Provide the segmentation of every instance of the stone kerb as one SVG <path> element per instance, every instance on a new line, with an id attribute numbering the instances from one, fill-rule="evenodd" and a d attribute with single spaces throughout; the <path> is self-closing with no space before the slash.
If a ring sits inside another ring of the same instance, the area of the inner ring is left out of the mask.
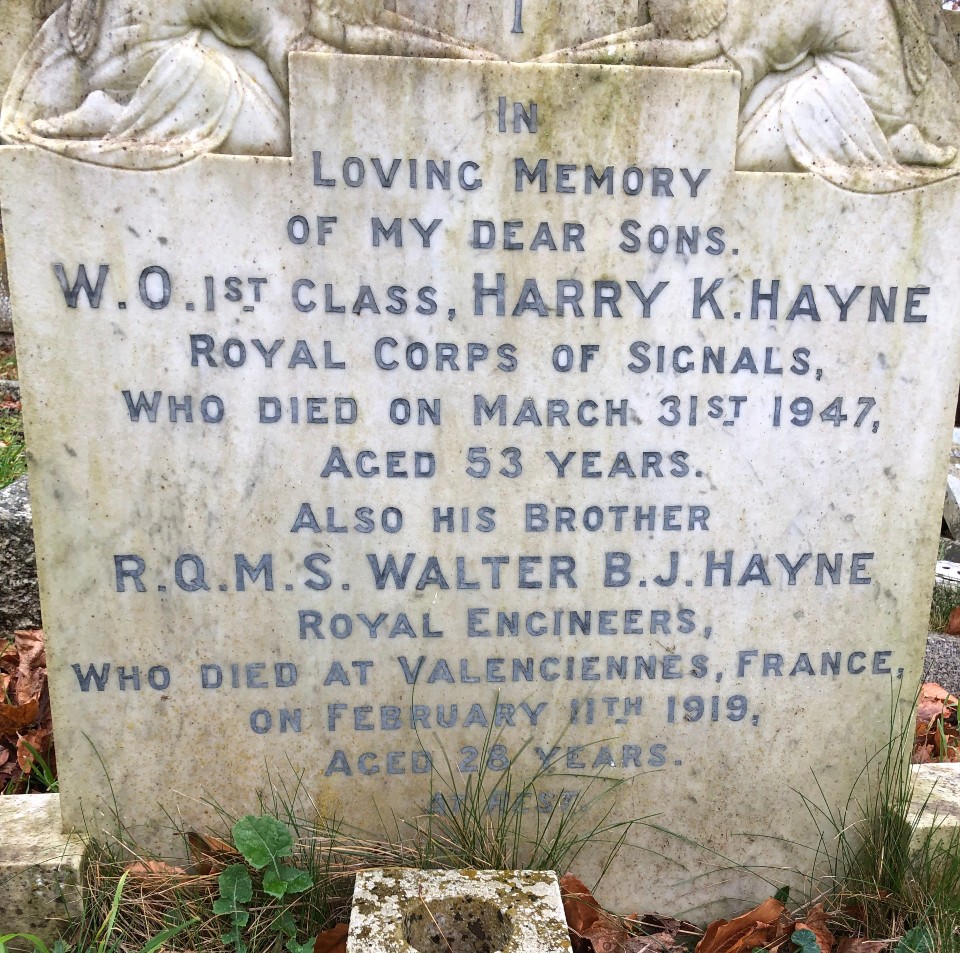
<path id="1" fill-rule="evenodd" d="M 35 934 L 50 944 L 60 936 L 59 928 L 68 917 L 78 915 L 80 907 L 79 876 L 85 843 L 79 835 L 63 835 L 58 794 L 0 795 L 0 933 L 16 931 Z M 10 945 L 12 950 L 34 950 L 33 944 Z"/>
<path id="2" fill-rule="evenodd" d="M 917 848 L 924 844 L 943 844 L 960 837 L 960 764 L 954 763 L 916 765 L 912 769 L 913 788 L 910 811 L 906 820 L 912 827 L 912 842 Z"/>

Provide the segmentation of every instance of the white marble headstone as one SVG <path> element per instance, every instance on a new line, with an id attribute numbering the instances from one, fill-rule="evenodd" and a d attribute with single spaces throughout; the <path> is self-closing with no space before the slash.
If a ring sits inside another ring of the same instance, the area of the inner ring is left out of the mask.
<path id="1" fill-rule="evenodd" d="M 958 181 L 880 195 L 848 193 L 813 175 L 735 172 L 739 85 L 734 73 L 622 67 L 484 64 L 304 54 L 291 56 L 292 158 L 208 155 L 159 172 L 101 167 L 22 146 L 0 148 L 0 190 L 17 335 L 64 817 L 75 825 L 114 793 L 129 826 L 157 839 L 167 811 L 191 827 L 211 820 L 204 793 L 236 812 L 253 808 L 267 773 L 300 772 L 317 804 L 367 828 L 430 808 L 431 762 L 494 779 L 511 760 L 518 777 L 553 768 L 525 812 L 567 811 L 589 777 L 622 778 L 612 818 L 655 816 L 655 825 L 703 843 L 705 852 L 640 828 L 633 839 L 667 856 L 627 851 L 600 896 L 618 909 L 684 909 L 765 892 L 764 882 L 723 872 L 725 857 L 747 865 L 801 865 L 816 835 L 795 790 L 842 800 L 887 731 L 893 697 L 909 700 L 919 673 L 960 347 L 957 311 Z M 603 847 L 583 854 L 577 871 L 589 881 Z"/>

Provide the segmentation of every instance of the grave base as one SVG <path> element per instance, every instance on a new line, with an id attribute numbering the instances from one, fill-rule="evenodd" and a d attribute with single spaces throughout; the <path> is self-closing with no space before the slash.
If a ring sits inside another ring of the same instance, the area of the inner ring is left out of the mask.
<path id="1" fill-rule="evenodd" d="M 914 846 L 919 846 L 932 830 L 934 842 L 945 843 L 953 837 L 960 837 L 960 764 L 953 763 L 916 765 L 912 768 L 914 785 L 911 812 L 907 820 L 914 824 L 912 838 Z"/>
<path id="2" fill-rule="evenodd" d="M 32 794 L 0 797 L 0 843 L 3 847 L 0 863 L 0 908 L 2 919 L 0 933 L 22 932 L 37 935 L 49 944 L 58 937 L 66 918 L 77 913 L 80 905 L 79 874 L 85 843 L 80 836 L 63 834 L 59 794 Z M 33 950 L 30 943 L 11 943 L 10 950 Z"/>

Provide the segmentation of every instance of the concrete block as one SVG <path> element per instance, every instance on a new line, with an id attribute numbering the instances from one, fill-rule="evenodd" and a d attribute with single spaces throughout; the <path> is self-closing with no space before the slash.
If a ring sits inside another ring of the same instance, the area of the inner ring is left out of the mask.
<path id="1" fill-rule="evenodd" d="M 425 871 L 386 867 L 361 873 L 357 876 L 346 953 L 479 953 L 494 950 L 504 953 L 570 953 L 571 947 L 556 874 L 544 871 L 499 871 L 483 870 Z"/>
<path id="2" fill-rule="evenodd" d="M 952 838 L 960 838 L 960 763 L 915 765 L 912 769 L 914 785 L 909 821 L 914 824 L 913 845 L 920 845 L 933 830 L 934 842 L 946 842 Z"/>
<path id="3" fill-rule="evenodd" d="M 41 627 L 41 621 L 31 511 L 27 479 L 25 475 L 0 492 L 0 636 L 10 634 L 17 629 Z"/>
<path id="4" fill-rule="evenodd" d="M 85 844 L 80 836 L 63 834 L 59 798 L 56 794 L 0 796 L 0 932 L 21 932 L 35 934 L 49 943 L 58 937 L 65 918 L 79 913 L 80 900 L 79 884 L 80 866 Z M 33 949 L 28 944 L 13 949 Z"/>

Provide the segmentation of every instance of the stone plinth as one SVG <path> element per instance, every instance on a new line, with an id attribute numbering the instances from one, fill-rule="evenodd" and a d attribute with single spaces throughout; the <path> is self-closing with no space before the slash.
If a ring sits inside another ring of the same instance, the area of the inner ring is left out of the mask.
<path id="1" fill-rule="evenodd" d="M 80 905 L 79 882 L 80 867 L 85 844 L 80 836 L 63 834 L 58 794 L 29 794 L 0 797 L 0 922 L 0 933 L 17 932 L 35 934 L 50 944 L 58 937 L 65 918 L 78 914 Z M 21 945 L 12 949 L 33 950 L 32 945 Z"/>
<path id="2" fill-rule="evenodd" d="M 913 824 L 913 843 L 916 847 L 927 842 L 960 845 L 960 763 L 916 765 L 911 769 L 914 783 L 913 796 L 911 800 L 911 811 L 907 821 Z"/>

